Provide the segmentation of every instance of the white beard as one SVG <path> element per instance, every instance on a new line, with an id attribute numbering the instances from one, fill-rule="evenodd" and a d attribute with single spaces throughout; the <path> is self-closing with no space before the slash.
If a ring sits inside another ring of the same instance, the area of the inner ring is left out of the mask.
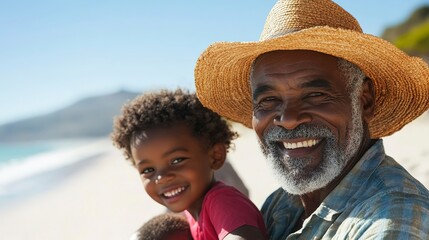
<path id="1" fill-rule="evenodd" d="M 312 192 L 315 190 L 320 189 L 326 186 L 339 175 L 350 160 L 356 153 L 362 141 L 363 133 L 362 113 L 359 106 L 358 98 L 352 95 L 352 120 L 351 127 L 344 146 L 339 146 L 337 137 L 326 127 L 306 125 L 299 126 L 293 130 L 285 130 L 284 128 L 274 127 L 266 132 L 263 139 L 264 143 L 259 142 L 261 148 L 268 162 L 268 164 L 275 178 L 281 185 L 284 190 L 292 194 L 299 195 Z M 325 138 L 326 142 L 322 160 L 319 166 L 311 168 L 307 164 L 310 160 L 307 158 L 293 158 L 283 155 L 278 146 L 273 142 L 280 139 L 298 137 L 316 138 L 317 137 Z"/>

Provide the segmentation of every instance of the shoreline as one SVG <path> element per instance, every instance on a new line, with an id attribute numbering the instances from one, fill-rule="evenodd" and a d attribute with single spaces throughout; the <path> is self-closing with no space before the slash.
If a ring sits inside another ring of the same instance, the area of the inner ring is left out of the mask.
<path id="1" fill-rule="evenodd" d="M 3 187 L 3 193 L 0 193 L 0 212 L 2 208 L 13 207 L 14 204 L 25 201 L 35 196 L 46 193 L 50 191 L 55 191 L 57 187 L 65 181 L 77 174 L 83 169 L 93 164 L 98 158 L 103 157 L 103 153 L 99 153 L 97 154 L 80 160 L 72 164 L 66 165 L 53 169 L 41 172 L 15 181 Z"/>
<path id="2" fill-rule="evenodd" d="M 9 161 L 5 164 L 0 165 L 0 208 L 10 200 L 18 200 L 21 198 L 27 198 L 34 194 L 47 190 L 63 180 L 66 176 L 70 175 L 84 167 L 94 159 L 106 153 L 106 147 L 108 142 L 103 138 L 96 139 L 82 139 L 72 145 L 66 143 L 71 141 L 57 140 L 57 145 L 64 145 L 63 147 L 55 148 L 51 150 L 41 152 L 31 155 L 26 156 L 20 159 Z M 56 142 L 53 140 L 51 146 Z"/>

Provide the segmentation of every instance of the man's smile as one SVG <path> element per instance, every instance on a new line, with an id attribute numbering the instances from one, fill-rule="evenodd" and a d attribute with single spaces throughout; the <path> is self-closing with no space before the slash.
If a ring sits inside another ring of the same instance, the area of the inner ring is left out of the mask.
<path id="1" fill-rule="evenodd" d="M 300 148 L 306 148 L 314 146 L 322 140 L 318 139 L 308 139 L 310 140 L 305 140 L 297 142 L 295 142 L 283 141 L 283 145 L 286 150 L 288 150 Z"/>

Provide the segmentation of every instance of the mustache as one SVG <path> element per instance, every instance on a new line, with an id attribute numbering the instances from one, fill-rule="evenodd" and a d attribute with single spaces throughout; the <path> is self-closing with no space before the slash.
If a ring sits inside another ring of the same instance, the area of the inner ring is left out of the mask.
<path id="1" fill-rule="evenodd" d="M 319 126 L 308 124 L 303 124 L 291 130 L 286 129 L 282 127 L 276 126 L 270 126 L 264 134 L 263 139 L 265 143 L 276 142 L 288 139 L 301 138 L 336 138 L 335 136 L 329 128 L 325 126 Z"/>

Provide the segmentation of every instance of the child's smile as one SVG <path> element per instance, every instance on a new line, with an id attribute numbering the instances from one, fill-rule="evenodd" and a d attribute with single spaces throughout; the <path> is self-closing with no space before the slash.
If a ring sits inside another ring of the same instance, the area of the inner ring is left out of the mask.
<path id="1" fill-rule="evenodd" d="M 171 191 L 166 192 L 162 194 L 165 198 L 172 198 L 181 194 L 186 188 L 185 187 L 182 187 L 175 189 Z"/>
<path id="2" fill-rule="evenodd" d="M 184 197 L 188 188 L 187 186 L 183 186 L 179 187 L 175 187 L 171 188 L 172 187 L 167 187 L 167 188 L 162 190 L 159 195 L 160 195 L 160 197 L 163 201 L 165 206 L 172 205 L 176 203 L 176 202 L 180 204 L 181 199 Z"/>

